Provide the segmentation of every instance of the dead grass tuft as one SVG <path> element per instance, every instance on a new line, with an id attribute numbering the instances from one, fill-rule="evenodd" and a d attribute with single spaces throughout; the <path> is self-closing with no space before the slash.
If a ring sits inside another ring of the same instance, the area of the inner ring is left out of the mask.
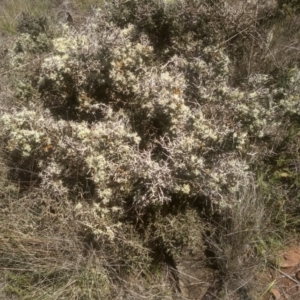
<path id="1" fill-rule="evenodd" d="M 264 200 L 260 198 L 253 178 L 247 178 L 236 195 L 235 203 L 237 204 L 223 213 L 216 225 L 216 231 L 208 240 L 211 249 L 215 255 L 214 257 L 216 265 L 221 272 L 223 281 L 222 294 L 224 294 L 224 299 L 233 299 L 234 295 L 243 293 L 247 293 L 254 279 L 254 277 L 265 262 L 264 258 L 259 255 L 256 250 L 256 242 L 264 235 L 268 221 L 266 217 L 266 213 L 264 207 Z"/>

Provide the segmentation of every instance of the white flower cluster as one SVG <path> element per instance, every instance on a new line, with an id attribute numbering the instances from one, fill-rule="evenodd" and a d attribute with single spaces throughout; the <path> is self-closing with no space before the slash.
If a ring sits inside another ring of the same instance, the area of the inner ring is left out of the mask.
<path id="1" fill-rule="evenodd" d="M 29 110 L 25 108 L 19 112 L 14 111 L 13 113 L 6 113 L 1 116 L 2 126 L 2 131 L 7 133 L 9 138 L 7 148 L 9 151 L 13 151 L 16 149 L 20 151 L 25 158 L 31 155 L 32 151 L 39 147 L 42 142 L 46 139 L 46 135 L 39 130 L 37 124 L 32 123 L 32 120 L 39 118 L 39 122 L 44 122 L 44 118 L 39 116 L 38 116 L 37 112 Z"/>
<path id="2" fill-rule="evenodd" d="M 110 78 L 113 82 L 114 89 L 119 92 L 127 94 L 134 93 L 138 92 L 141 88 L 141 78 L 145 72 L 146 62 L 152 54 L 153 50 L 146 38 L 140 37 L 141 42 L 137 42 L 133 43 L 131 40 L 131 37 L 134 33 L 135 29 L 133 25 L 131 25 L 126 28 L 120 31 L 119 38 L 120 39 L 118 43 L 114 49 L 112 49 L 111 54 L 112 61 L 111 62 Z"/>

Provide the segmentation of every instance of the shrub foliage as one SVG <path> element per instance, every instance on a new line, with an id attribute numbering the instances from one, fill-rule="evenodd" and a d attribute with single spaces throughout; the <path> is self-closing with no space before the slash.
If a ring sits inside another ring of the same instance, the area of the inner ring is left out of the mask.
<path id="1" fill-rule="evenodd" d="M 120 1 L 109 13 L 98 9 L 82 28 L 76 30 L 65 25 L 60 36 L 52 38 L 53 50 L 43 58 L 39 71 L 39 81 L 36 87 L 40 94 L 39 103 L 42 107 L 38 111 L 30 102 L 12 113 L 4 114 L 1 119 L 8 142 L 8 150 L 34 159 L 41 186 L 51 193 L 59 196 L 93 187 L 93 199 L 105 206 L 122 208 L 122 204 L 129 196 L 136 205 L 146 206 L 154 202 L 163 203 L 175 197 L 209 197 L 212 202 L 226 206 L 233 204 L 230 199 L 251 172 L 251 165 L 268 157 L 275 143 L 280 143 L 282 139 L 281 131 L 287 120 L 299 113 L 298 89 L 299 71 L 297 66 L 290 70 L 281 84 L 271 74 L 250 74 L 247 86 L 234 87 L 229 84 L 230 60 L 225 48 L 221 46 L 221 39 L 213 36 L 204 37 L 198 28 L 206 27 L 176 19 L 180 13 L 185 18 L 192 6 L 183 8 L 183 2 L 153 2 L 153 7 L 149 4 Z M 38 41 L 44 34 L 42 30 L 37 36 L 36 29 L 19 41 L 24 62 L 36 48 L 26 46 L 27 39 L 33 37 Z M 200 15 L 211 12 L 210 4 L 195 4 Z M 20 54 L 16 50 L 11 55 L 13 67 L 18 67 L 16 62 Z M 140 20 L 141 15 L 135 13 L 135 9 L 146 10 L 146 19 Z M 272 140 L 273 143 L 264 144 L 265 140 Z M 159 23 L 153 20 L 159 14 Z M 117 14 L 123 16 L 116 20 Z M 44 44 L 38 43 L 42 50 Z"/>

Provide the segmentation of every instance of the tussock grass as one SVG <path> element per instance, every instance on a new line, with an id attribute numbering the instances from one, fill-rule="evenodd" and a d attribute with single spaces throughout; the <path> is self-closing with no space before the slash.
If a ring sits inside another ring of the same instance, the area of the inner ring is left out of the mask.
<path id="1" fill-rule="evenodd" d="M 223 282 L 222 293 L 225 299 L 231 299 L 237 293 L 244 294 L 248 294 L 252 287 L 254 277 L 265 264 L 268 259 L 264 256 L 270 254 L 266 252 L 266 247 L 259 253 L 257 250 L 258 246 L 264 239 L 268 230 L 268 225 L 270 221 L 267 217 L 264 201 L 260 196 L 253 178 L 243 178 L 244 183 L 236 194 L 235 206 L 225 211 L 217 222 L 214 234 L 208 239 L 208 243 L 215 255 L 215 262 L 222 274 Z"/>

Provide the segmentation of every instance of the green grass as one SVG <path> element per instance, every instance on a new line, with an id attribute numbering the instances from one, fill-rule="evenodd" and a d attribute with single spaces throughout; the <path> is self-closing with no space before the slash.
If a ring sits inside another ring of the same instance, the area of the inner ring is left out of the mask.
<path id="1" fill-rule="evenodd" d="M 12 1 L 8 0 L 4 0 L 0 5 L 0 31 L 11 33 L 16 33 L 17 29 L 18 18 L 19 18 L 22 12 L 29 13 L 35 16 L 42 16 L 46 15 L 50 8 L 51 1 L 47 0 L 16 0 Z"/>
<path id="2" fill-rule="evenodd" d="M 13 34 L 17 33 L 17 29 L 18 19 L 22 13 L 29 13 L 34 16 L 39 17 L 45 16 L 49 15 L 49 11 L 52 9 L 59 8 L 61 1 L 41 0 L 5 0 L 0 2 L 0 32 L 4 32 L 8 33 Z M 103 0 L 70 0 L 70 6 L 76 10 L 81 11 L 85 11 L 96 5 L 101 5 L 103 2 Z"/>

